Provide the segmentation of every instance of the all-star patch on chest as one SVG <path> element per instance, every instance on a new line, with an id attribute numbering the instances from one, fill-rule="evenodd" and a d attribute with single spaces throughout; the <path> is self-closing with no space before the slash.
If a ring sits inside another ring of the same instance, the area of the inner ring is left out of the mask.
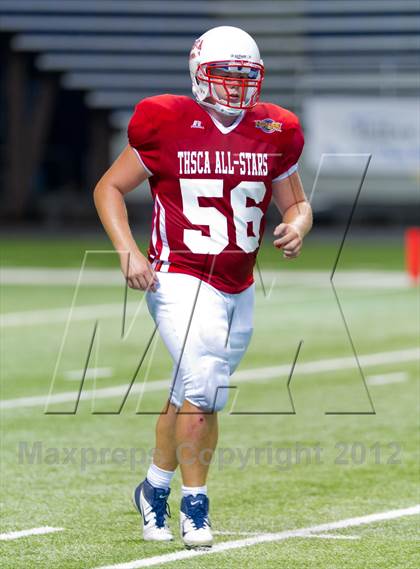
<path id="1" fill-rule="evenodd" d="M 282 130 L 282 123 L 274 120 L 270 118 L 267 118 L 263 119 L 255 120 L 255 127 L 261 129 L 263 132 L 271 134 L 275 132 L 281 132 Z"/>

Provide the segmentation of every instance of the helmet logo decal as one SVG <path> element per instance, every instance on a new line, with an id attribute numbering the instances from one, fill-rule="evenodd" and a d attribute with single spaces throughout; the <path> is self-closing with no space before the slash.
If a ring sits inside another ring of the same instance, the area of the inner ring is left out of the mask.
<path id="1" fill-rule="evenodd" d="M 196 39 L 191 50 L 190 55 L 190 59 L 195 59 L 193 58 L 199 57 L 201 50 L 203 42 L 203 40 L 199 38 L 197 39 Z"/>
<path id="2" fill-rule="evenodd" d="M 266 119 L 259 120 L 255 120 L 255 127 L 261 129 L 263 132 L 271 134 L 277 131 L 277 132 L 281 132 L 282 130 L 282 123 L 280 122 L 274 121 L 274 120 L 270 118 L 266 118 Z"/>

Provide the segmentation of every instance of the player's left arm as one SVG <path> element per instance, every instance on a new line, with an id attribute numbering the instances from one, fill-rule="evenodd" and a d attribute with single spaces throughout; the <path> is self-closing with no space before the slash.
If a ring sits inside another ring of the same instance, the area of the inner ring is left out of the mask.
<path id="1" fill-rule="evenodd" d="M 282 217 L 282 222 L 274 230 L 275 239 L 273 243 L 275 247 L 283 250 L 283 256 L 287 259 L 296 258 L 300 253 L 304 238 L 310 230 L 312 226 L 312 209 L 306 197 L 302 183 L 298 172 L 295 172 L 284 179 L 274 182 L 272 186 L 272 194 L 273 200 Z"/>

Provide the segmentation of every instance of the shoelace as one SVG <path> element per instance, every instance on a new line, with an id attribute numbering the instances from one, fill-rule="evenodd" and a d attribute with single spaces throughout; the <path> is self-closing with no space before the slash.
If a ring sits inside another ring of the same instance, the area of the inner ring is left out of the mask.
<path id="1" fill-rule="evenodd" d="M 155 494 L 153 504 L 153 511 L 155 514 L 156 526 L 160 528 L 165 527 L 165 516 L 171 517 L 170 507 L 166 497 L 160 497 Z"/>
<path id="2" fill-rule="evenodd" d="M 203 499 L 196 503 L 198 504 L 191 505 L 189 502 L 187 508 L 188 517 L 191 519 L 195 529 L 200 529 L 209 524 L 207 519 L 208 513 L 207 507 Z"/>

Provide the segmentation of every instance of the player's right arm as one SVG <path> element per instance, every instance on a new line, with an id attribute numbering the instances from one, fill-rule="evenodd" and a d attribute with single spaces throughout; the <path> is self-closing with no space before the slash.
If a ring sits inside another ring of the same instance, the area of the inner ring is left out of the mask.
<path id="1" fill-rule="evenodd" d="M 133 190 L 147 178 L 148 174 L 136 155 L 132 147 L 128 145 L 98 182 L 94 191 L 94 200 L 97 211 L 106 232 L 114 245 L 115 250 L 119 253 L 122 272 L 126 278 L 129 286 L 136 289 L 145 290 L 149 287 L 154 291 L 157 278 L 149 261 L 139 250 L 131 231 L 124 199 L 125 195 Z"/>

